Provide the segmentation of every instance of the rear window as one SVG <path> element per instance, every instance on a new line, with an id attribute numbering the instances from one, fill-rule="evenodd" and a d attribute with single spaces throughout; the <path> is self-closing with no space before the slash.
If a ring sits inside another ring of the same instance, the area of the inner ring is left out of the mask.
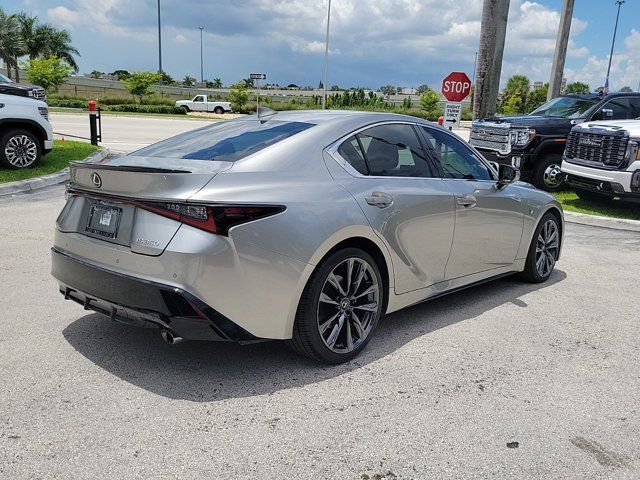
<path id="1" fill-rule="evenodd" d="M 138 150 L 133 155 L 141 156 L 203 160 L 234 162 L 266 148 L 307 129 L 315 125 L 311 123 L 275 121 L 271 120 L 263 123 L 255 121 L 224 122 L 185 133 Z"/>

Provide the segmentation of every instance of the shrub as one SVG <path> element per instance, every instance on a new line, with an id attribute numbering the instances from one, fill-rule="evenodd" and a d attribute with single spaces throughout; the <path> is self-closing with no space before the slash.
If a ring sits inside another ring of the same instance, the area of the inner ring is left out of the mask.
<path id="1" fill-rule="evenodd" d="M 166 105 L 151 105 L 129 104 L 122 104 L 120 105 L 109 105 L 104 107 L 104 111 L 121 112 L 148 113 L 153 114 L 186 114 L 185 110 L 178 107 Z"/>
<path id="2" fill-rule="evenodd" d="M 57 98 L 47 97 L 47 104 L 51 107 L 76 108 L 82 108 L 86 109 L 88 106 L 88 100 L 77 98 Z"/>

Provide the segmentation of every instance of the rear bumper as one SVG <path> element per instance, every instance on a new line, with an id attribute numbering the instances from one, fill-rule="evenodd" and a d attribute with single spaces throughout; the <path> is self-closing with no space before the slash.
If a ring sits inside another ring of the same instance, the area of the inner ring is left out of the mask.
<path id="1" fill-rule="evenodd" d="M 67 298 L 83 305 L 86 310 L 91 310 L 109 316 L 112 320 L 139 326 L 153 326 L 171 331 L 177 336 L 190 340 L 235 341 L 241 342 L 256 340 L 254 336 L 195 296 L 181 289 L 105 270 L 53 248 L 52 253 L 52 275 L 59 281 L 61 293 Z"/>

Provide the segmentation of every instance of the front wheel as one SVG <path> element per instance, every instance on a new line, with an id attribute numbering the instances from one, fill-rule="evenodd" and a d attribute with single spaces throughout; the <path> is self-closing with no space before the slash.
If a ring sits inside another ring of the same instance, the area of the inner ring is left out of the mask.
<path id="1" fill-rule="evenodd" d="M 561 171 L 562 155 L 558 154 L 550 154 L 543 157 L 542 158 L 534 171 L 533 184 L 540 189 L 552 192 L 558 191 L 564 187 L 563 175 Z"/>
<path id="2" fill-rule="evenodd" d="M 189 107 L 185 105 L 184 105 L 180 107 L 185 113 L 185 114 L 190 112 L 191 111 Z"/>
<path id="3" fill-rule="evenodd" d="M 385 300 L 385 290 L 379 268 L 373 258 L 363 250 L 356 248 L 346 248 L 332 254 L 319 265 L 306 286 L 300 301 L 296 315 L 293 334 L 290 344 L 297 352 L 318 361 L 335 364 L 348 361 L 355 357 L 367 344 L 382 314 Z"/>
<path id="4" fill-rule="evenodd" d="M 548 213 L 543 216 L 535 230 L 526 259 L 525 268 L 521 275 L 526 280 L 532 283 L 540 283 L 546 281 L 550 276 L 553 271 L 560 252 L 560 240 L 561 234 L 560 225 L 557 217 L 553 213 Z"/>
<path id="5" fill-rule="evenodd" d="M 21 129 L 16 129 L 8 131 L 0 140 L 0 165 L 10 168 L 19 169 L 31 167 L 39 161 L 42 155 L 42 147 L 40 142 L 36 136 L 29 131 Z"/>

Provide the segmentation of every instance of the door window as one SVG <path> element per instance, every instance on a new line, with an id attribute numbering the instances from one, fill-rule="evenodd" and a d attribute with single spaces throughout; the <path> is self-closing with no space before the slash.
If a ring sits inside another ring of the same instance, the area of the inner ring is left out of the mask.
<path id="1" fill-rule="evenodd" d="M 358 140 L 354 135 L 341 144 L 337 152 L 357 171 L 361 174 L 368 175 L 369 173 L 363 153 Z"/>
<path id="2" fill-rule="evenodd" d="M 194 102 L 204 102 L 204 97 L 202 96 L 196 96 L 193 101 Z"/>
<path id="3" fill-rule="evenodd" d="M 489 169 L 473 152 L 473 151 L 451 135 L 435 128 L 422 127 L 423 132 L 428 146 L 432 148 L 433 154 L 436 160 L 442 168 L 444 178 L 462 179 L 469 180 L 493 180 L 492 176 Z"/>
<path id="4" fill-rule="evenodd" d="M 628 99 L 630 106 L 630 118 L 636 119 L 640 117 L 640 97 L 630 97 L 632 98 L 628 98 Z"/>
<path id="5" fill-rule="evenodd" d="M 600 112 L 599 119 L 610 120 L 627 119 L 631 118 L 630 113 L 629 102 L 627 98 L 615 98 L 604 105 L 601 109 L 609 109 L 613 111 L 613 116 L 611 117 L 604 116 L 603 112 Z"/>

